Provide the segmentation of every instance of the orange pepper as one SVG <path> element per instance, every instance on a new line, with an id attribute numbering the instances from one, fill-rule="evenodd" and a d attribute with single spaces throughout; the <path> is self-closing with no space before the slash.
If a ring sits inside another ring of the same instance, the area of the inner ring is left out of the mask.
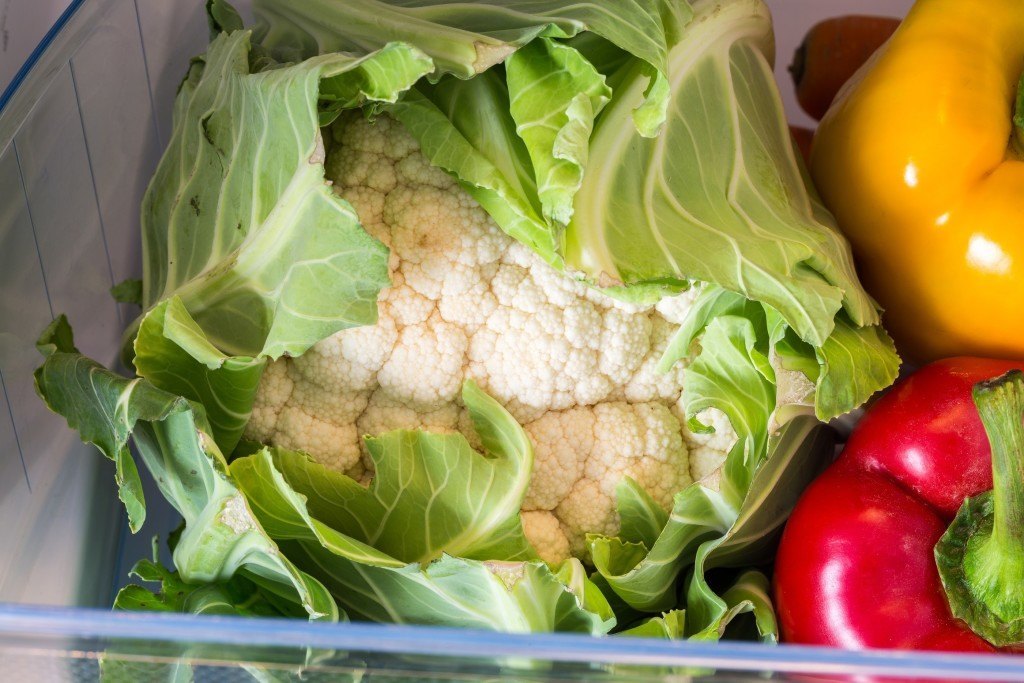
<path id="1" fill-rule="evenodd" d="M 824 199 L 853 246 L 858 268 L 867 288 L 886 310 L 885 324 L 906 355 L 920 361 L 955 355 L 1024 358 L 1024 176 L 1022 120 L 1015 127 L 1013 113 L 1024 61 L 1024 3 L 1020 0 L 919 0 L 895 34 L 849 82 L 822 121 L 813 144 L 811 173 Z"/>

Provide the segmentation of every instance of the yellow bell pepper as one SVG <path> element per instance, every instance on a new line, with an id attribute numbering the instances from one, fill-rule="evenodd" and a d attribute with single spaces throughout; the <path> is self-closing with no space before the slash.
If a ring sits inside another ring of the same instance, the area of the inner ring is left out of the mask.
<path id="1" fill-rule="evenodd" d="M 812 177 L 853 247 L 858 269 L 868 289 L 886 310 L 885 324 L 908 357 L 921 361 L 958 354 L 1024 359 L 1024 161 L 1024 120 L 1014 126 L 1014 105 L 1024 63 L 1024 0 L 919 0 L 898 30 L 842 90 L 818 128 L 811 155 Z"/>

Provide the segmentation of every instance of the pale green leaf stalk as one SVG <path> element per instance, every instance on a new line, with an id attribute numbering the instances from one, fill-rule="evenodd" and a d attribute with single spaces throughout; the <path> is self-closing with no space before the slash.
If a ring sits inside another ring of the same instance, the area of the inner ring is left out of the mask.
<path id="1" fill-rule="evenodd" d="M 603 279 L 631 284 L 668 277 L 713 283 L 774 307 L 807 342 L 820 346 L 830 334 L 836 314 L 843 307 L 858 325 L 877 324 L 878 312 L 857 281 L 846 244 L 833 225 L 819 223 L 795 159 L 771 72 L 772 32 L 768 9 L 758 0 L 702 0 L 692 4 L 700 30 L 683 32 L 668 54 L 669 105 L 665 126 L 659 137 L 648 139 L 636 134 L 628 120 L 647 87 L 641 65 L 626 65 L 631 70 L 610 78 L 614 96 L 597 121 L 591 143 L 591 156 L 601 154 L 602 164 L 591 169 L 577 194 L 574 218 L 566 234 L 566 263 L 599 282 Z"/>
<path id="2" fill-rule="evenodd" d="M 517 51 L 507 60 L 506 73 L 510 112 L 516 123 L 516 132 L 528 149 L 537 179 L 537 192 L 546 221 L 568 224 L 573 212 L 573 199 L 582 182 L 589 155 L 589 140 L 596 117 L 611 97 L 611 91 L 605 83 L 605 77 L 575 49 L 550 39 L 537 39 Z"/>
<path id="3" fill-rule="evenodd" d="M 431 624 L 516 632 L 574 631 L 598 635 L 608 632 L 616 621 L 604 596 L 587 578 L 578 561 L 567 562 L 556 574 L 541 561 L 516 559 L 530 552 L 522 536 L 518 512 L 522 493 L 501 520 L 476 508 L 508 463 L 472 452 L 462 435 L 434 435 L 417 432 L 395 432 L 402 439 L 418 440 L 445 464 L 455 481 L 421 478 L 397 499 L 390 493 L 402 490 L 400 462 L 409 458 L 408 449 L 386 448 L 378 451 L 378 473 L 369 490 L 344 475 L 316 464 L 303 455 L 282 449 L 264 449 L 232 462 L 231 470 L 258 517 L 292 560 L 323 581 L 351 616 L 390 623 Z M 489 452 L 498 441 L 507 445 L 521 443 L 521 430 L 502 415 L 503 411 L 481 392 L 466 402 L 478 401 L 478 427 Z M 394 526 L 417 538 L 407 542 L 375 533 L 386 524 L 372 508 L 382 497 L 396 503 Z M 461 471 L 463 457 L 476 458 L 479 467 L 490 468 L 495 479 Z M 402 560 L 374 546 L 378 543 L 424 559 Z M 463 556 L 487 555 L 486 561 L 448 555 L 449 543 L 452 549 L 463 546 Z M 435 527 L 443 529 L 442 536 L 423 533 Z M 528 457 L 521 451 L 510 451 L 507 456 Z"/>
<path id="4" fill-rule="evenodd" d="M 652 84 L 648 96 L 639 109 L 634 125 L 645 136 L 655 135 L 665 119 L 668 89 L 665 85 L 667 51 L 676 35 L 692 16 L 689 4 L 682 0 L 618 0 L 613 11 L 604 3 L 591 0 L 569 3 L 552 0 L 486 0 L 470 4 L 445 0 L 310 0 L 300 3 L 277 0 L 256 0 L 255 9 L 259 20 L 258 41 L 285 62 L 333 52 L 368 53 L 396 40 L 417 46 L 432 59 L 435 67 L 429 81 L 436 82 L 446 74 L 467 81 L 508 59 L 515 51 L 537 38 L 567 39 L 589 31 L 648 64 Z"/>
<path id="5" fill-rule="evenodd" d="M 773 643 L 777 641 L 777 626 L 768 592 L 768 581 L 764 575 L 756 571 L 749 571 L 742 576 L 720 598 L 716 597 L 716 611 L 713 617 L 709 617 L 699 595 L 695 594 L 693 589 L 696 583 L 692 574 L 688 581 L 687 604 L 695 605 L 690 612 L 692 629 L 694 622 L 705 624 L 701 630 L 689 633 L 688 637 L 693 640 L 716 642 L 725 638 L 730 627 L 735 628 L 737 618 L 746 614 L 753 614 L 756 631 L 761 642 Z"/>
<path id="6" fill-rule="evenodd" d="M 38 343 L 46 359 L 35 375 L 37 392 L 54 412 L 63 415 L 84 441 L 94 444 L 117 464 L 117 477 L 132 530 L 137 531 L 145 519 L 145 506 L 134 461 L 127 447 L 129 437 L 165 498 L 180 512 L 186 525 L 173 552 L 175 566 L 183 580 L 189 583 L 213 583 L 226 581 L 240 572 L 249 579 L 277 587 L 279 594 L 288 595 L 313 619 L 338 620 L 340 611 L 321 583 L 299 569 L 281 553 L 253 515 L 246 498 L 227 474 L 227 464 L 216 444 L 202 406 L 160 389 L 144 379 L 125 379 L 80 354 L 73 345 L 72 332 L 65 318 L 59 317 L 44 334 Z"/>
<path id="7" fill-rule="evenodd" d="M 627 476 L 617 485 L 616 496 L 621 525 L 618 537 L 629 543 L 641 544 L 648 548 L 653 546 L 668 521 L 668 514 L 650 495 L 646 490 L 639 486 L 635 480 Z"/>
<path id="8" fill-rule="evenodd" d="M 144 318 L 134 343 L 135 353 L 134 363 L 137 373 L 165 391 L 186 397 L 204 406 L 216 442 L 223 452 L 229 453 L 233 451 L 250 417 L 254 398 L 266 363 L 265 358 L 226 355 L 211 344 L 198 324 L 192 319 L 179 298 L 175 296 L 158 304 Z"/>
<path id="9" fill-rule="evenodd" d="M 741 506 L 735 507 L 721 494 L 697 483 L 677 494 L 672 512 L 649 552 L 641 544 L 628 544 L 617 538 L 592 536 L 587 540 L 597 570 L 617 596 L 631 607 L 643 612 L 664 611 L 675 607 L 677 600 L 677 578 L 686 566 L 694 566 L 687 604 L 688 627 L 694 634 L 724 620 L 730 608 L 706 583 L 704 571 L 716 566 L 741 567 L 769 561 L 777 538 L 800 493 L 828 462 L 834 445 L 833 435 L 825 426 L 808 416 L 800 416 L 788 422 L 768 445 L 769 454 L 763 465 L 757 468 Z M 735 451 L 728 458 L 741 458 L 742 453 Z"/>
<path id="10" fill-rule="evenodd" d="M 431 68 L 431 61 L 413 47 L 397 44 L 361 58 L 331 54 L 294 66 L 249 73 L 249 32 L 240 31 L 216 37 L 205 56 L 195 59 L 176 99 L 173 135 L 142 204 L 144 262 L 143 303 L 146 310 L 176 295 L 212 345 L 228 355 L 277 357 L 283 354 L 299 355 L 318 340 L 344 328 L 376 321 L 376 295 L 387 283 L 387 249 L 363 231 L 353 210 L 325 183 L 318 103 L 322 91 L 331 95 L 332 107 L 357 106 L 369 101 L 392 101 Z"/>
<path id="11" fill-rule="evenodd" d="M 523 430 L 505 409 L 471 382 L 466 383 L 462 395 L 487 454 L 475 452 L 463 435 L 397 430 L 366 440 L 376 475 L 366 488 L 345 476 L 304 458 L 296 458 L 275 449 L 275 465 L 295 490 L 306 497 L 310 512 L 325 524 L 404 563 L 432 561 L 443 553 L 476 559 L 509 561 L 535 559 L 534 552 L 524 538 L 518 514 L 530 479 L 534 451 Z M 247 465 L 247 458 L 234 462 L 232 471 Z"/>
<path id="12" fill-rule="evenodd" d="M 730 608 L 741 605 L 748 608 L 753 615 L 754 625 L 758 637 L 762 642 L 773 644 L 778 643 L 778 626 L 774 608 L 771 599 L 771 589 L 769 580 L 764 574 L 758 571 L 748 571 L 743 573 L 729 589 L 721 596 Z"/>
<path id="13" fill-rule="evenodd" d="M 651 638 L 671 640 L 680 640 L 685 638 L 685 610 L 671 610 L 660 616 L 650 618 L 633 627 L 618 633 L 618 636 Z"/>
<path id="14" fill-rule="evenodd" d="M 675 585 L 680 572 L 692 563 L 698 548 L 706 541 L 722 537 L 729 529 L 737 514 L 717 493 L 696 483 L 677 494 L 667 522 L 650 549 L 640 543 L 628 542 L 616 537 L 588 536 L 588 547 L 595 567 L 613 591 L 631 607 L 642 612 L 656 612 L 674 608 L 676 604 Z"/>
<path id="15" fill-rule="evenodd" d="M 784 368 L 801 372 L 815 383 L 813 411 L 820 420 L 828 420 L 841 415 L 862 404 L 881 388 L 890 385 L 898 375 L 900 360 L 892 340 L 879 325 L 860 327 L 853 324 L 844 311 L 835 318 L 833 331 L 820 347 L 804 342 L 775 310 L 720 287 L 708 286 L 701 291 L 688 316 L 673 338 L 659 363 L 658 370 L 664 373 L 675 364 L 688 358 L 699 362 L 704 355 L 716 353 L 711 342 L 696 343 L 707 331 L 711 322 L 726 315 L 749 320 L 750 328 L 742 333 L 737 326 L 728 334 L 738 341 L 752 330 L 759 341 L 762 355 L 776 355 Z M 689 396 L 703 397 L 702 390 L 689 390 Z"/>
<path id="16" fill-rule="evenodd" d="M 787 423 L 769 445 L 771 455 L 754 476 L 748 492 L 727 533 L 718 538 L 703 543 L 697 552 L 687 594 L 688 617 L 691 628 L 697 631 L 720 630 L 738 613 L 726 595 L 720 596 L 706 582 L 706 571 L 715 567 L 742 567 L 763 564 L 771 560 L 780 533 L 801 492 L 829 463 L 835 444 L 834 435 L 825 426 L 808 416 L 800 416 Z M 773 629 L 761 633 L 762 638 L 777 637 Z M 763 614 L 758 617 L 762 627 L 767 625 Z M 757 602 L 752 602 L 749 609 L 757 608 Z"/>

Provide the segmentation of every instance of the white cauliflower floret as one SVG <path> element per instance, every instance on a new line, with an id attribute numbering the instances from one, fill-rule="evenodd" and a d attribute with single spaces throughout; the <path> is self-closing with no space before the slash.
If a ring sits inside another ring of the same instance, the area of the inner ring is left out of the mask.
<path id="1" fill-rule="evenodd" d="M 654 309 L 668 322 L 679 325 L 684 322 L 692 307 L 702 290 L 702 283 L 693 283 L 688 290 L 674 296 L 660 299 Z"/>
<path id="2" fill-rule="evenodd" d="M 604 317 L 601 338 L 598 347 L 601 357 L 600 361 L 602 370 L 616 385 L 624 384 L 630 380 L 634 373 L 647 357 L 654 361 L 653 354 L 649 354 L 652 343 L 652 330 L 654 325 L 650 317 L 615 309 L 611 309 Z"/>
<path id="3" fill-rule="evenodd" d="M 656 373 L 657 363 L 698 292 L 695 288 L 650 307 L 618 301 L 552 268 L 533 251 L 507 236 L 454 179 L 428 162 L 412 137 L 396 122 L 384 116 L 373 122 L 350 114 L 333 126 L 334 144 L 325 164 L 335 192 L 351 202 L 368 232 L 390 247 L 391 287 L 381 293 L 377 324 L 343 331 L 315 345 L 303 357 L 272 362 L 265 373 L 247 431 L 248 438 L 303 450 L 325 465 L 347 472 L 365 484 L 373 472 L 361 436 L 399 428 L 464 433 L 475 448 L 481 445 L 458 395 L 464 381 L 472 378 L 521 422 L 535 445 L 535 464 L 523 505 L 524 532 L 545 560 L 557 562 L 571 555 L 585 557 L 585 533 L 617 533 L 615 489 L 625 475 L 634 478 L 662 507 L 670 508 L 673 495 L 697 477 L 718 468 L 735 439 L 727 420 L 711 435 L 691 435 L 676 411 L 686 367 L 680 362 L 667 374 Z"/>
<path id="4" fill-rule="evenodd" d="M 271 442 L 276 434 L 278 419 L 282 408 L 290 398 L 294 388 L 294 383 L 289 375 L 289 364 L 285 359 L 269 364 L 263 373 L 254 402 L 252 413 L 246 428 L 246 436 L 254 441 Z"/>
<path id="5" fill-rule="evenodd" d="M 423 323 L 403 328 L 399 334 L 390 356 L 376 376 L 381 390 L 394 400 L 402 401 L 419 410 L 433 411 L 455 400 L 460 391 L 468 342 L 465 331 L 461 328 L 445 321 L 436 314 Z"/>
<path id="6" fill-rule="evenodd" d="M 437 308 L 437 302 L 432 301 L 405 284 L 401 273 L 396 273 L 397 277 L 392 277 L 392 287 L 382 292 L 379 302 L 380 318 L 388 317 L 399 326 L 405 327 L 425 322 Z"/>
<path id="7" fill-rule="evenodd" d="M 724 457 L 736 442 L 737 436 L 727 416 L 719 410 L 711 408 L 700 412 L 696 417 L 699 422 L 713 430 L 707 433 L 693 432 L 687 429 L 684 435 L 690 454 L 690 472 L 695 481 L 704 480 L 720 468 L 724 461 Z M 674 411 L 681 419 L 685 419 L 678 408 Z"/>
<path id="8" fill-rule="evenodd" d="M 436 410 L 428 412 L 417 411 L 405 402 L 393 399 L 384 392 L 377 391 L 372 396 L 365 410 L 359 417 L 357 423 L 360 435 L 378 435 L 391 430 L 400 429 L 412 430 L 421 429 L 439 433 L 448 433 L 459 431 L 460 423 L 460 410 L 457 404 L 449 403 Z"/>
<path id="9" fill-rule="evenodd" d="M 677 361 L 665 374 L 656 370 L 660 360 L 676 331 L 675 325 L 660 317 L 653 317 L 650 335 L 650 351 L 640 365 L 622 388 L 622 395 L 628 402 L 642 402 L 660 399 L 673 404 L 680 396 L 686 364 Z"/>
<path id="10" fill-rule="evenodd" d="M 361 188 L 354 188 L 349 194 L 347 198 L 355 210 L 364 229 L 377 239 L 387 244 L 390 240 L 390 234 L 383 220 L 385 193 L 366 187 Z"/>
<path id="11" fill-rule="evenodd" d="M 371 392 L 341 388 L 327 376 L 325 385 L 313 380 L 295 363 L 282 360 L 270 364 L 266 370 L 257 395 L 252 416 L 247 426 L 247 436 L 252 439 L 317 454 L 317 459 L 325 465 L 348 473 L 359 464 L 361 455 L 354 420 L 366 410 Z"/>
<path id="12" fill-rule="evenodd" d="M 615 509 L 615 489 L 625 475 L 632 478 L 666 509 L 670 509 L 673 495 L 691 482 L 688 453 L 682 437 L 681 425 L 666 405 L 657 402 L 633 404 L 617 402 L 599 404 L 591 408 L 577 408 L 572 411 L 592 411 L 594 428 L 591 442 L 580 444 L 584 460 L 583 477 L 578 479 L 555 510 L 562 523 L 574 555 L 584 556 L 585 533 L 617 534 L 618 519 Z"/>
<path id="13" fill-rule="evenodd" d="M 553 510 L 568 494 L 576 482 L 582 477 L 586 460 L 593 447 L 595 428 L 594 410 L 578 409 L 549 413 L 524 427 L 534 446 L 534 467 L 530 485 L 524 498 L 523 510 Z"/>
<path id="14" fill-rule="evenodd" d="M 605 511 L 613 507 L 614 499 L 604 493 L 601 483 L 593 479 L 585 478 L 576 482 L 566 499 L 557 507 L 554 513 L 559 520 L 562 529 L 569 541 L 570 554 L 581 558 L 586 557 L 584 532 L 608 535 L 614 535 L 618 530 L 618 519 L 613 515 L 606 515 Z"/>
<path id="15" fill-rule="evenodd" d="M 469 330 L 476 330 L 483 326 L 499 305 L 491 289 L 490 283 L 497 270 L 496 264 L 487 264 L 473 268 L 457 267 L 446 277 L 442 290 L 442 295 L 437 304 L 441 317 L 447 321 L 460 325 Z"/>
<path id="16" fill-rule="evenodd" d="M 376 385 L 378 374 L 398 340 L 398 331 L 394 321 L 387 316 L 380 316 L 377 324 L 355 328 L 338 333 L 324 340 L 290 363 L 297 376 L 295 381 L 315 384 L 335 393 L 369 390 Z"/>
<path id="17" fill-rule="evenodd" d="M 666 405 L 658 402 L 643 403 L 605 402 L 596 405 L 549 413 L 524 427 L 535 447 L 533 476 L 522 509 L 530 511 L 554 511 L 573 555 L 585 556 L 585 533 L 615 534 L 618 530 L 615 497 L 616 487 L 625 475 L 631 477 L 666 509 L 670 508 L 674 494 L 691 482 L 688 454 L 679 422 Z"/>
<path id="18" fill-rule="evenodd" d="M 333 387 L 326 387 L 314 381 L 304 380 L 296 370 L 294 365 L 290 365 L 289 374 L 293 381 L 294 389 L 285 407 L 294 407 L 318 419 L 326 420 L 339 425 L 350 425 L 361 415 L 366 408 L 372 392 L 367 390 L 356 390 L 340 392 Z"/>
<path id="19" fill-rule="evenodd" d="M 283 408 L 278 419 L 274 443 L 282 447 L 316 454 L 316 458 L 321 464 L 345 473 L 360 463 L 361 454 L 355 425 L 342 425 L 314 416 L 297 406 L 290 405 Z"/>
<path id="20" fill-rule="evenodd" d="M 563 561 L 570 556 L 570 543 L 561 526 L 559 519 L 551 511 L 525 511 L 521 514 L 524 534 L 533 547 L 536 548 L 541 559 L 552 564 L 556 564 Z"/>

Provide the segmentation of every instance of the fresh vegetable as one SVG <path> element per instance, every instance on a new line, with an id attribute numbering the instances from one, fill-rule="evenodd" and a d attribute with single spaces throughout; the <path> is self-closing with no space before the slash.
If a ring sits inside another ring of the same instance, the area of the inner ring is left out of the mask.
<path id="1" fill-rule="evenodd" d="M 954 358 L 927 365 L 900 382 L 867 411 L 837 462 L 806 490 L 784 531 L 775 567 L 775 597 L 783 636 L 787 641 L 854 648 L 886 648 L 982 651 L 1021 643 L 1020 566 L 1024 558 L 1020 524 L 1024 435 L 1024 375 L 1015 369 L 1020 363 L 974 358 Z"/>
<path id="2" fill-rule="evenodd" d="M 824 20 L 811 27 L 795 53 L 789 70 L 795 85 L 797 100 L 803 110 L 813 118 L 819 120 L 823 117 L 839 91 L 853 75 L 889 38 L 900 24 L 900 19 L 887 17 L 856 15 L 845 15 Z"/>
<path id="3" fill-rule="evenodd" d="M 559 274 L 532 251 L 504 234 L 453 178 L 428 163 L 408 131 L 384 115 L 372 123 L 350 115 L 333 124 L 334 142 L 326 164 L 337 193 L 350 200 L 368 231 L 391 248 L 391 287 L 382 293 L 378 323 L 327 338 L 301 357 L 278 361 L 265 374 L 246 433 L 247 438 L 305 451 L 322 463 L 358 479 L 372 476 L 372 463 L 358 436 L 401 428 L 448 432 L 473 433 L 457 400 L 464 379 L 472 377 L 500 401 L 524 427 L 535 449 L 533 476 L 523 502 L 525 531 L 542 558 L 555 564 L 572 556 L 585 557 L 586 533 L 618 534 L 615 489 L 628 475 L 666 511 L 675 493 L 720 467 L 737 436 L 720 412 L 715 434 L 696 434 L 685 427 L 684 410 L 677 405 L 683 385 L 682 363 L 661 375 L 654 368 L 693 301 L 695 291 L 662 300 L 656 308 L 621 303 Z M 792 392 L 810 395 L 814 388 L 802 374 L 790 373 L 781 381 L 804 382 Z"/>
<path id="4" fill-rule="evenodd" d="M 128 438 L 187 524 L 173 550 L 176 574 L 144 571 L 200 595 L 250 593 L 281 613 L 527 632 L 561 630 L 601 635 L 618 630 L 718 639 L 740 613 L 752 613 L 756 638 L 774 640 L 775 622 L 760 573 L 725 571 L 765 563 L 795 498 L 832 451 L 831 433 L 819 422 L 851 410 L 894 379 L 899 360 L 853 270 L 848 249 L 800 173 L 771 78 L 771 26 L 766 7 L 756 0 L 637 0 L 615 6 L 529 1 L 473 4 L 322 0 L 256 3 L 262 21 L 251 35 L 231 7 L 215 0 L 208 5 L 214 36 L 206 54 L 194 60 L 176 101 L 173 136 L 143 203 L 143 315 L 126 333 L 125 354 L 139 377 L 125 379 L 80 356 L 63 321 L 46 332 L 37 386 L 45 401 L 118 464 L 118 482 L 134 531 L 144 521 L 145 505 Z M 120 602 L 190 609 L 191 600 L 146 599 L 140 587 Z"/>
<path id="5" fill-rule="evenodd" d="M 930 0 L 916 4 L 894 36 L 843 92 L 819 126 L 812 152 L 811 175 L 853 246 L 860 274 L 887 312 L 887 323 L 902 350 L 921 361 L 962 354 L 1012 358 L 1024 357 L 1024 276 L 1021 271 L 1024 249 L 1019 227 L 1024 206 L 1024 165 L 1020 162 L 1023 115 L 1015 102 L 1024 54 L 1024 6 L 1015 0 Z"/>

